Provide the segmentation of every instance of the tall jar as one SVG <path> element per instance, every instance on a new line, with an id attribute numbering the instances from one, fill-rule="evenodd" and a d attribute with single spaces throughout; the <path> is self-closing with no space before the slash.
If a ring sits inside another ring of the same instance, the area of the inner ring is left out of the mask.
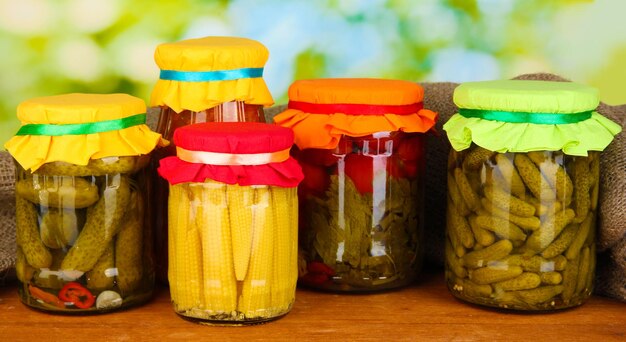
<path id="1" fill-rule="evenodd" d="M 174 132 L 174 142 L 177 146 L 177 155 L 162 159 L 158 171 L 170 183 L 169 206 L 169 284 L 174 310 L 183 317 L 207 324 L 233 324 L 238 325 L 259 323 L 275 319 L 288 313 L 294 301 L 297 278 L 297 184 L 302 180 L 302 172 L 297 162 L 288 154 L 293 141 L 293 132 L 286 128 L 259 123 L 203 123 L 183 127 Z"/>
<path id="2" fill-rule="evenodd" d="M 19 297 L 24 304 L 43 311 L 71 314 L 102 313 L 143 303 L 150 298 L 154 285 L 153 235 L 146 223 L 145 169 L 150 159 L 150 152 L 161 142 L 160 135 L 150 131 L 146 124 L 146 108 L 143 100 L 122 94 L 103 95 L 85 94 L 69 94 L 31 99 L 20 104 L 17 111 L 22 125 L 16 135 L 5 145 L 16 161 L 16 214 L 17 252 L 16 271 L 19 282 Z"/>
<path id="3" fill-rule="evenodd" d="M 422 108 L 423 89 L 418 85 L 411 82 L 375 79 L 320 79 L 294 82 L 289 90 L 289 104 L 287 110 L 275 117 L 276 124 L 294 128 L 296 146 L 293 153 L 302 166 L 305 177 L 299 188 L 300 225 L 299 282 L 306 286 L 323 290 L 349 292 L 366 292 L 395 288 L 408 284 L 418 276 L 423 252 L 423 238 L 424 135 L 435 123 L 436 113 Z"/>
<path id="4" fill-rule="evenodd" d="M 267 49 L 259 42 L 245 38 L 227 37 L 206 37 L 162 44 L 157 47 L 155 54 L 155 61 L 161 70 L 160 77 L 156 84 L 151 97 L 150 106 L 158 109 L 160 113 L 157 130 L 166 139 L 171 140 L 176 129 L 193 123 L 214 122 L 265 122 L 263 107 L 274 103 L 262 77 L 263 68 L 269 54 Z M 156 174 L 159 159 L 175 155 L 175 144 L 165 148 L 157 149 L 151 167 L 153 179 L 151 215 L 155 231 L 157 251 L 157 278 L 162 282 L 167 283 L 167 212 L 168 184 Z"/>
<path id="5" fill-rule="evenodd" d="M 491 81 L 461 84 L 454 92 L 454 101 L 460 110 L 444 126 L 452 146 L 448 166 L 448 192 L 446 258 L 446 278 L 449 290 L 458 298 L 472 303 L 501 308 L 534 311 L 548 311 L 581 305 L 592 294 L 596 255 L 595 239 L 600 175 L 600 153 L 622 128 L 594 111 L 599 103 L 596 89 L 573 83 L 530 81 Z"/>

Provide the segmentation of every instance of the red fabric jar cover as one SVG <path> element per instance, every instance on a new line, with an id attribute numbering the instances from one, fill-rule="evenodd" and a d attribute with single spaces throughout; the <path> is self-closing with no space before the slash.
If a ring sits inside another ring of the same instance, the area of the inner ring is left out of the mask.
<path id="1" fill-rule="evenodd" d="M 249 122 L 212 122 L 189 125 L 179 128 L 175 131 L 173 139 L 177 149 L 177 155 L 160 160 L 159 174 L 172 185 L 185 182 L 203 182 L 208 179 L 228 184 L 238 184 L 242 186 L 257 185 L 267 185 L 285 187 L 296 187 L 303 178 L 301 168 L 295 159 L 289 157 L 288 152 L 294 142 L 294 135 L 291 129 L 268 124 Z M 199 160 L 213 160 L 211 164 Z"/>

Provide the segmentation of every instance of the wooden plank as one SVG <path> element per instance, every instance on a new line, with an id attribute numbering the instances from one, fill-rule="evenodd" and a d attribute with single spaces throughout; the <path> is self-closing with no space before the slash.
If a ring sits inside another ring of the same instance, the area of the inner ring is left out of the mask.
<path id="1" fill-rule="evenodd" d="M 400 341 L 407 340 L 450 340 L 471 341 L 475 340 L 578 341 L 624 341 L 626 337 L 626 304 L 600 297 L 593 297 L 584 305 L 578 308 L 543 314 L 515 313 L 484 308 L 464 303 L 453 298 L 445 287 L 442 273 L 426 273 L 421 281 L 414 285 L 397 291 L 365 295 L 342 295 L 299 289 L 293 311 L 283 318 L 266 324 L 246 327 L 208 327 L 183 320 L 172 311 L 167 288 L 159 288 L 154 299 L 144 306 L 110 314 L 78 317 L 46 314 L 29 309 L 20 303 L 14 286 L 0 288 L 0 341 L 36 341 L 87 340 L 94 341 L 217 340 L 356 340 Z"/>

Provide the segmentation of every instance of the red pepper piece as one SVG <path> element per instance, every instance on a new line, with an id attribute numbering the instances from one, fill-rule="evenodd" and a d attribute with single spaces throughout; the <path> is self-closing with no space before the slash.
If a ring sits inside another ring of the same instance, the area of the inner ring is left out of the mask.
<path id="1" fill-rule="evenodd" d="M 327 281 L 329 277 L 328 275 L 321 273 L 308 273 L 306 274 L 300 278 L 300 280 L 303 284 L 312 285 L 319 285 Z"/>
<path id="2" fill-rule="evenodd" d="M 345 159 L 345 173 L 353 182 L 360 193 L 372 193 L 373 189 L 373 157 L 357 154 L 348 154 Z"/>
<path id="3" fill-rule="evenodd" d="M 411 161 L 420 160 L 424 154 L 423 137 L 419 136 L 409 138 L 403 139 L 399 143 L 397 155 L 404 161 Z"/>
<path id="4" fill-rule="evenodd" d="M 87 309 L 93 306 L 95 302 L 95 298 L 89 290 L 79 283 L 75 282 L 68 282 L 59 292 L 59 299 L 64 301 L 73 303 L 77 308 L 83 309 Z"/>
<path id="5" fill-rule="evenodd" d="M 35 298 L 41 300 L 46 303 L 53 305 L 59 308 L 64 309 L 66 305 L 54 295 L 34 286 L 29 284 L 28 287 L 30 295 Z"/>
<path id="6" fill-rule="evenodd" d="M 307 271 L 310 273 L 325 274 L 329 276 L 331 276 L 335 275 L 335 271 L 329 266 L 324 263 L 316 261 L 312 261 L 307 264 Z"/>
<path id="7" fill-rule="evenodd" d="M 394 155 L 387 159 L 387 171 L 390 176 L 394 178 L 403 178 L 407 175 L 404 169 L 404 165 L 407 165 L 396 155 Z"/>
<path id="8" fill-rule="evenodd" d="M 303 162 L 299 165 L 301 165 L 304 176 L 304 178 L 300 185 L 303 189 L 310 190 L 308 191 L 303 191 L 306 193 L 310 193 L 318 197 L 322 196 L 328 187 L 330 183 L 330 177 L 325 168 Z"/>

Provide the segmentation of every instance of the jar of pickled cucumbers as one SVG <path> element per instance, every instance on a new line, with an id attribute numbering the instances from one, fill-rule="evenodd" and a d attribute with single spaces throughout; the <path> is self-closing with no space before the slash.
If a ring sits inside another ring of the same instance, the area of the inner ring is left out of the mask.
<path id="1" fill-rule="evenodd" d="M 467 83 L 461 85 L 454 91 L 454 101 L 460 110 L 444 126 L 452 146 L 448 166 L 448 189 L 446 258 L 446 278 L 449 289 L 456 297 L 469 302 L 494 307 L 532 311 L 561 309 L 580 305 L 592 294 L 596 253 L 595 240 L 600 176 L 600 151 L 604 150 L 622 128 L 594 111 L 599 103 L 596 89 L 573 83 L 510 80 Z"/>
<path id="2" fill-rule="evenodd" d="M 165 43 L 158 46 L 155 53 L 155 61 L 161 70 L 160 77 L 153 90 L 149 106 L 159 109 L 160 114 L 156 130 L 166 139 L 171 140 L 176 129 L 193 123 L 212 122 L 265 122 L 263 107 L 273 104 L 273 99 L 262 77 L 264 65 L 270 54 L 264 45 L 251 39 L 232 37 L 206 37 L 198 39 L 192 39 L 171 43 Z M 175 155 L 175 145 L 170 145 L 165 148 L 157 149 L 151 165 L 153 187 L 150 191 L 152 201 L 151 214 L 156 236 L 157 280 L 167 283 L 167 206 L 169 185 L 157 173 L 158 163 L 161 158 Z"/>
<path id="3" fill-rule="evenodd" d="M 294 129 L 296 146 L 293 152 L 302 166 L 305 177 L 299 188 L 300 210 L 300 283 L 311 288 L 331 291 L 366 292 L 395 288 L 408 284 L 417 277 L 423 253 L 423 239 L 424 133 L 431 129 L 436 119 L 436 113 L 422 108 L 423 90 L 418 84 L 404 81 L 373 79 L 319 79 L 315 80 L 296 81 L 289 89 L 289 104 L 287 110 L 275 117 L 276 123 Z"/>
<path id="4" fill-rule="evenodd" d="M 17 162 L 16 191 L 17 274 L 20 300 L 28 306 L 45 311 L 69 314 L 100 313 L 143 303 L 151 297 L 154 284 L 153 236 L 145 222 L 145 168 L 149 162 L 151 152 L 161 141 L 160 135 L 150 131 L 146 124 L 146 108 L 143 100 L 124 94 L 99 95 L 89 94 L 69 94 L 31 99 L 20 104 L 17 113 L 22 125 L 18 132 L 5 146 Z"/>
<path id="5" fill-rule="evenodd" d="M 170 183 L 169 202 L 169 284 L 174 310 L 183 317 L 207 324 L 255 324 L 275 319 L 288 313 L 294 301 L 297 278 L 297 186 L 303 177 L 298 163 L 288 154 L 293 142 L 293 131 L 282 127 L 260 123 L 200 123 L 179 128 L 174 134 L 177 155 L 162 159 L 158 171 Z"/>

